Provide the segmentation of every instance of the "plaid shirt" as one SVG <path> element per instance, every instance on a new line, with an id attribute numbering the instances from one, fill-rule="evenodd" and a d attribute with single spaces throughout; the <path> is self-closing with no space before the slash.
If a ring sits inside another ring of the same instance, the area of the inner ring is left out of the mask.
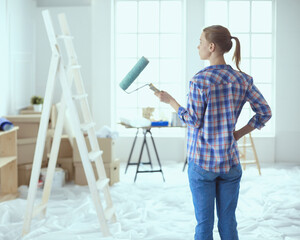
<path id="1" fill-rule="evenodd" d="M 205 68 L 195 75 L 189 84 L 189 91 L 187 104 L 187 108 L 180 107 L 178 111 L 179 118 L 188 126 L 187 148 L 188 160 L 193 162 L 205 170 L 220 173 L 227 173 L 232 166 L 239 164 L 239 153 L 236 140 L 234 138 L 233 133 L 235 130 L 235 126 L 243 106 L 247 100 L 250 104 L 252 109 L 256 114 L 250 120 L 248 124 L 255 128 L 261 129 L 264 125 L 271 117 L 271 109 L 262 95 L 253 83 L 253 78 L 244 73 L 236 71 L 229 65 L 214 65 Z"/>

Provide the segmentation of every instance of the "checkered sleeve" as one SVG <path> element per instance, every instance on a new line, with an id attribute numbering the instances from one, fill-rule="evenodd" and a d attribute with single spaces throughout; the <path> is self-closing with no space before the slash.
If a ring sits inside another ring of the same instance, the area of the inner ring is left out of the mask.
<path id="1" fill-rule="evenodd" d="M 189 84 L 189 91 L 187 103 L 187 108 L 180 107 L 178 111 L 178 115 L 182 122 L 193 128 L 199 128 L 201 124 L 205 110 L 206 103 L 205 98 L 205 91 L 199 88 L 199 87 L 196 82 L 192 80 Z"/>
<path id="2" fill-rule="evenodd" d="M 252 117 L 248 123 L 248 124 L 254 128 L 260 129 L 265 126 L 265 124 L 271 117 L 272 116 L 271 109 L 267 102 L 256 86 L 253 83 L 253 78 L 252 80 L 251 78 L 250 85 L 247 92 L 246 99 L 250 104 L 252 109 L 256 114 Z"/>

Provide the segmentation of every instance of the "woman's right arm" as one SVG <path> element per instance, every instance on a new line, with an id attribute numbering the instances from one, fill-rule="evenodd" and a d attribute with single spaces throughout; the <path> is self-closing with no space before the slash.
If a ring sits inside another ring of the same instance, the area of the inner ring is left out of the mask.
<path id="1" fill-rule="evenodd" d="M 199 88 L 198 89 L 197 85 L 195 81 L 190 81 L 189 94 L 188 99 L 187 108 L 182 107 L 171 95 L 164 91 L 156 92 L 155 94 L 160 100 L 161 101 L 170 105 L 178 114 L 178 115 L 182 122 L 183 122 L 187 125 L 194 128 L 199 128 L 203 117 L 204 116 L 205 106 L 205 92 Z"/>
<path id="2" fill-rule="evenodd" d="M 202 123 L 205 112 L 206 106 L 206 90 L 200 88 L 195 80 L 191 80 L 189 84 L 189 93 L 187 103 L 187 107 L 185 108 L 184 109 L 181 105 L 178 110 L 178 115 L 181 120 L 187 125 L 194 128 L 198 128 L 201 127 L 201 123 Z"/>

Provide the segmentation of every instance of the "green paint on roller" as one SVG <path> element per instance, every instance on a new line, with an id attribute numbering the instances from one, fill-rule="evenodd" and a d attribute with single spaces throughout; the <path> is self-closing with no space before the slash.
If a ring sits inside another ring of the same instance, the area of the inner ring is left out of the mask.
<path id="1" fill-rule="evenodd" d="M 125 91 L 133 82 L 139 75 L 142 72 L 149 62 L 149 60 L 143 56 L 139 60 L 126 76 L 124 78 L 120 83 L 119 86 Z"/>

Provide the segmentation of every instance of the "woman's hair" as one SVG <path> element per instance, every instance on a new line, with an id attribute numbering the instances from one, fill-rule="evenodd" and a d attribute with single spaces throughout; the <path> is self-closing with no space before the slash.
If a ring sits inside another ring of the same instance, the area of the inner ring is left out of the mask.
<path id="1" fill-rule="evenodd" d="M 241 71 L 239 67 L 239 64 L 241 60 L 241 56 L 240 43 L 238 38 L 236 37 L 231 36 L 231 35 L 228 29 L 220 25 L 215 25 L 204 28 L 203 31 L 205 33 L 205 37 L 208 41 L 213 43 L 217 45 L 220 49 L 222 54 L 230 51 L 232 47 L 232 43 L 231 39 L 235 39 L 236 43 L 236 46 L 234 54 L 232 60 L 234 60 L 236 64 L 238 70 Z"/>

